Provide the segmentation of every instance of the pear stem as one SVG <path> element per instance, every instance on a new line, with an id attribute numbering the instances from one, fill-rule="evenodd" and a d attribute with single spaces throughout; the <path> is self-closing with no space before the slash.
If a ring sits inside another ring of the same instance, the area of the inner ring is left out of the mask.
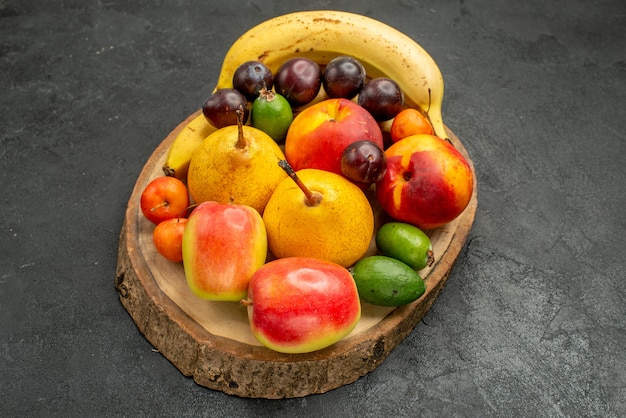
<path id="1" fill-rule="evenodd" d="M 240 108 L 236 110 L 237 117 L 238 135 L 238 139 L 236 145 L 235 143 L 236 148 L 240 149 L 244 149 L 247 147 L 248 143 L 245 137 L 243 129 L 243 118 L 244 112 L 242 107 L 240 107 Z"/>
<path id="2" fill-rule="evenodd" d="M 288 175 L 305 194 L 305 204 L 308 206 L 316 206 L 320 203 L 322 199 L 322 195 L 320 193 L 311 191 L 301 180 L 293 169 L 290 165 L 286 160 L 279 160 L 278 164 Z"/>

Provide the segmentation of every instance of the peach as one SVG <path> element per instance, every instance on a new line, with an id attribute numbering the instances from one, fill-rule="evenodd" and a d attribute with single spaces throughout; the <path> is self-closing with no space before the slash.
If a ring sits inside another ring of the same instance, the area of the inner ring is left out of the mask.
<path id="1" fill-rule="evenodd" d="M 376 185 L 376 195 L 383 209 L 394 219 L 410 223 L 421 229 L 432 229 L 443 225 L 453 220 L 462 213 L 470 201 L 473 191 L 473 173 L 469 164 L 462 154 L 447 141 L 433 135 L 420 134 L 407 137 L 393 144 L 385 152 L 387 159 L 387 170 L 385 176 Z"/>
<path id="2" fill-rule="evenodd" d="M 381 129 L 370 113 L 356 103 L 346 99 L 328 99 L 306 108 L 295 117 L 287 133 L 285 144 L 285 157 L 295 171 L 307 168 L 315 168 L 333 172 L 342 176 L 341 167 L 341 155 L 347 146 L 359 140 L 371 140 L 383 148 L 383 138 Z"/>

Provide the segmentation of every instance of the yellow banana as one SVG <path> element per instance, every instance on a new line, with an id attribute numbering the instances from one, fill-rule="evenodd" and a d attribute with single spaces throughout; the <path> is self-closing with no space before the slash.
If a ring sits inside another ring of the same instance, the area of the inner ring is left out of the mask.
<path id="1" fill-rule="evenodd" d="M 441 108 L 444 91 L 443 79 L 438 66 L 429 54 L 411 38 L 397 30 L 381 22 L 365 16 L 340 11 L 320 10 L 297 12 L 272 18 L 250 29 L 235 41 L 225 56 L 215 89 L 232 88 L 232 77 L 239 65 L 248 60 L 258 60 L 267 65 L 274 74 L 281 64 L 292 57 L 307 57 L 322 65 L 327 64 L 331 59 L 341 55 L 349 55 L 359 60 L 365 67 L 369 77 L 387 76 L 397 82 L 404 92 L 406 105 L 419 108 L 427 115 L 437 135 L 443 138 L 447 137 L 441 114 Z M 178 134 L 169 150 L 163 169 L 165 174 L 185 179 L 192 154 L 207 136 L 216 129 L 200 113 Z"/>
<path id="2" fill-rule="evenodd" d="M 163 168 L 165 175 L 172 176 L 182 180 L 186 180 L 189 164 L 194 151 L 196 150 L 207 136 L 216 130 L 207 120 L 201 112 L 192 119 L 177 135 L 169 149 Z"/>
<path id="3" fill-rule="evenodd" d="M 418 44 L 405 34 L 381 22 L 365 16 L 340 11 L 321 10 L 297 12 L 272 18 L 250 29 L 234 42 L 228 51 L 223 62 L 216 89 L 233 88 L 232 77 L 238 66 L 247 60 L 260 60 L 274 73 L 283 62 L 292 57 L 308 57 L 323 66 L 338 55 L 349 55 L 361 61 L 370 77 L 386 76 L 394 80 L 404 91 L 406 104 L 411 107 L 418 108 L 427 114 L 437 135 L 443 138 L 447 137 L 441 115 L 444 86 L 440 69 L 430 55 Z"/>

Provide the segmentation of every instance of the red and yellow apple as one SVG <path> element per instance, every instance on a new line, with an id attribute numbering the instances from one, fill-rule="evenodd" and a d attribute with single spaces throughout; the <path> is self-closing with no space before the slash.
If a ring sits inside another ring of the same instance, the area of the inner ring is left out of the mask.
<path id="1" fill-rule="evenodd" d="M 341 167 L 341 155 L 347 146 L 359 140 L 371 140 L 383 148 L 383 137 L 380 127 L 370 113 L 353 101 L 342 98 L 338 99 L 327 99 L 305 109 L 295 117 L 288 131 L 285 142 L 285 157 L 295 171 L 307 168 L 315 168 L 333 172 L 342 176 Z"/>
<path id="2" fill-rule="evenodd" d="M 327 347 L 337 342 L 349 334 L 359 321 L 361 314 L 361 305 L 355 282 L 347 269 L 329 261 L 305 257 L 289 257 L 271 261 L 256 271 L 249 284 L 248 298 L 241 303 L 247 305 L 251 330 L 257 339 L 265 346 L 273 350 L 286 353 L 306 353 Z"/>
<path id="3" fill-rule="evenodd" d="M 204 299 L 219 301 L 238 301 L 246 297 L 248 284 L 254 272 L 265 263 L 267 256 L 267 236 L 264 224 L 260 215 L 254 208 L 244 205 L 224 204 L 208 201 L 198 205 L 189 216 L 183 237 L 183 264 L 188 285 L 194 294 Z"/>
<path id="4" fill-rule="evenodd" d="M 376 195 L 383 209 L 394 219 L 410 223 L 421 229 L 432 229 L 443 225 L 453 220 L 462 213 L 471 199 L 474 181 L 472 170 L 468 162 L 458 150 L 447 141 L 433 135 L 419 134 L 404 138 L 390 146 L 385 152 L 387 160 L 387 170 L 384 177 L 376 185 Z"/>

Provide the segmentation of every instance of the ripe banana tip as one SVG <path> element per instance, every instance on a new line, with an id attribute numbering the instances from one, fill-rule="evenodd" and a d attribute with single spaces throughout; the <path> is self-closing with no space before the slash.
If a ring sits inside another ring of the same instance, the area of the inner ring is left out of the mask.
<path id="1" fill-rule="evenodd" d="M 174 177 L 175 177 L 175 170 L 166 165 L 165 164 L 162 168 L 163 171 L 165 176 Z"/>

